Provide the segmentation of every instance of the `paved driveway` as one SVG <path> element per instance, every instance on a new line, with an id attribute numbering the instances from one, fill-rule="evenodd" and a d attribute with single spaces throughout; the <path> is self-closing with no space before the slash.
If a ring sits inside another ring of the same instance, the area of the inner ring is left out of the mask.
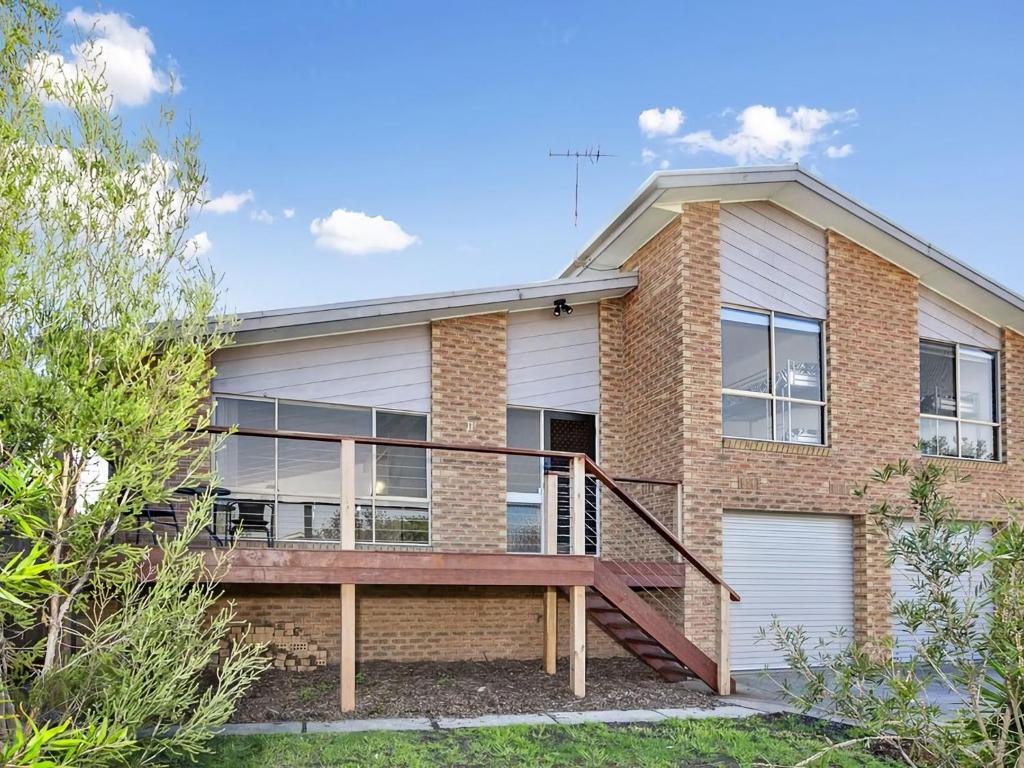
<path id="1" fill-rule="evenodd" d="M 789 681 L 792 685 L 800 681 L 797 675 L 787 670 L 772 670 L 770 671 L 754 671 L 734 672 L 733 677 L 736 682 L 738 696 L 779 704 L 789 704 L 779 688 L 779 681 Z M 949 691 L 945 686 L 934 684 L 925 689 L 929 702 L 939 706 L 945 716 L 950 716 L 955 712 L 959 702 L 955 694 Z"/>

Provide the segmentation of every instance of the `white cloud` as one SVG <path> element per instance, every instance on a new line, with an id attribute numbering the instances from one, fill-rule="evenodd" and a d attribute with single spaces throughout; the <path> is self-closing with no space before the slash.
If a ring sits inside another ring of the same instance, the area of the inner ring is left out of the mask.
<path id="1" fill-rule="evenodd" d="M 652 163 L 658 156 L 656 152 L 648 148 L 644 148 L 641 152 L 641 161 L 643 165 L 648 165 Z"/>
<path id="2" fill-rule="evenodd" d="M 185 248 L 185 253 L 187 257 L 196 257 L 201 256 L 207 253 L 212 249 L 213 245 L 212 241 L 206 231 L 202 231 L 186 241 Z"/>
<path id="3" fill-rule="evenodd" d="M 664 170 L 669 168 L 671 164 L 669 160 L 668 159 L 664 159 L 660 161 L 659 166 L 660 169 Z"/>
<path id="4" fill-rule="evenodd" d="M 294 217 L 296 211 L 295 208 L 286 208 L 282 210 L 282 214 L 285 219 L 290 219 Z"/>
<path id="5" fill-rule="evenodd" d="M 271 213 L 265 209 L 262 208 L 255 211 L 250 214 L 250 219 L 264 224 L 272 224 L 275 219 Z"/>
<path id="6" fill-rule="evenodd" d="M 818 148 L 832 133 L 825 130 L 831 126 L 856 119 L 856 111 L 852 109 L 839 112 L 807 107 L 787 108 L 781 115 L 775 108 L 762 105 L 751 105 L 737 114 L 738 130 L 719 139 L 706 129 L 669 140 L 683 146 L 694 152 L 708 151 L 730 157 L 737 163 L 790 161 L 797 162 Z"/>
<path id="7" fill-rule="evenodd" d="M 233 213 L 236 212 L 247 203 L 254 199 L 254 194 L 251 189 L 240 193 L 226 192 L 219 196 L 208 201 L 205 206 L 204 210 L 217 214 Z"/>
<path id="8" fill-rule="evenodd" d="M 646 137 L 667 136 L 674 135 L 685 121 L 685 116 L 680 109 L 673 107 L 663 111 L 657 108 L 653 108 L 642 111 L 637 119 L 640 129 Z"/>
<path id="9" fill-rule="evenodd" d="M 327 217 L 314 219 L 310 225 L 310 232 L 315 236 L 315 242 L 318 247 L 352 255 L 362 255 L 379 252 L 400 251 L 421 241 L 418 237 L 405 232 L 398 223 L 379 216 L 370 216 L 365 213 L 338 208 Z"/>
<path id="10" fill-rule="evenodd" d="M 851 144 L 848 143 L 841 146 L 831 146 L 827 147 L 826 152 L 827 157 L 835 159 L 847 157 L 853 153 L 854 149 Z"/>
<path id="11" fill-rule="evenodd" d="M 61 98 L 83 74 L 105 86 L 104 98 L 108 106 L 138 106 L 144 104 L 155 94 L 169 92 L 173 84 L 180 89 L 180 83 L 167 71 L 154 66 L 155 47 L 146 27 L 133 27 L 127 16 L 116 13 L 89 13 L 77 6 L 66 15 L 65 21 L 76 28 L 86 39 L 71 45 L 69 58 L 57 53 L 44 54 L 30 70 L 48 80 L 56 92 L 55 102 L 66 102 L 68 98 Z"/>

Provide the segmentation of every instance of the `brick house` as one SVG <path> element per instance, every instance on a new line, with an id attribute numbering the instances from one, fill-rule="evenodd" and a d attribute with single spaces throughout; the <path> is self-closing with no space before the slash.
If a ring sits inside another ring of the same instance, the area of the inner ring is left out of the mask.
<path id="1" fill-rule="evenodd" d="M 234 344 L 215 358 L 215 425 L 238 426 L 214 457 L 219 480 L 232 494 L 211 530 L 240 540 L 224 582 L 242 617 L 263 628 L 287 625 L 291 644 L 318 649 L 319 660 L 342 664 L 343 706 L 352 706 L 356 660 L 542 659 L 551 671 L 558 656 L 569 656 L 575 692 L 584 695 L 585 658 L 630 653 L 671 679 L 693 674 L 725 692 L 731 670 L 781 665 L 781 657 L 755 638 L 773 615 L 822 636 L 839 625 L 864 641 L 891 633 L 889 595 L 896 578 L 852 488 L 883 463 L 925 454 L 970 471 L 974 481 L 956 490 L 962 511 L 978 519 L 998 519 L 1001 495 L 1024 495 L 1024 300 L 794 166 L 656 173 L 555 280 L 535 284 L 256 313 L 242 316 Z"/>

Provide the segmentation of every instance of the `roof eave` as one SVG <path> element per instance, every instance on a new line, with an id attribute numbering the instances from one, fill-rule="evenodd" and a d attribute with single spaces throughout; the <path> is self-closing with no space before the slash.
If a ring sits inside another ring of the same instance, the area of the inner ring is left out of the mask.
<path id="1" fill-rule="evenodd" d="M 234 345 L 246 345 L 338 334 L 375 329 L 428 323 L 434 320 L 504 311 L 519 311 L 548 307 L 558 298 L 567 298 L 572 303 L 583 304 L 624 295 L 637 286 L 638 280 L 636 273 L 617 272 L 610 275 L 588 276 L 535 283 L 471 290 L 407 296 L 283 310 L 277 310 L 240 314 L 234 333 Z"/>

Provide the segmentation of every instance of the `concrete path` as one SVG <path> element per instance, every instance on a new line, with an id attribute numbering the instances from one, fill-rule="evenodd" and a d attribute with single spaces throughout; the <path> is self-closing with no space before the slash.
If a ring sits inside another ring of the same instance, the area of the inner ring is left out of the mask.
<path id="1" fill-rule="evenodd" d="M 615 710 L 506 715 L 488 715 L 470 718 L 387 718 L 320 722 L 304 721 L 229 724 L 220 729 L 219 734 L 240 736 L 315 733 L 333 734 L 375 731 L 422 731 L 524 725 L 574 725 L 588 723 L 623 724 L 634 723 L 654 723 L 671 719 L 743 718 L 789 710 L 779 704 L 741 696 L 734 696 L 718 700 L 718 706 L 710 709 L 694 708 L 673 708 L 642 710 Z"/>
<path id="2" fill-rule="evenodd" d="M 798 712 L 786 706 L 779 682 L 784 681 L 799 688 L 800 679 L 797 674 L 787 670 L 771 670 L 765 671 L 733 672 L 738 696 L 754 701 L 760 701 L 768 705 L 774 704 L 783 707 L 781 711 Z M 961 703 L 960 697 L 943 685 L 935 683 L 926 688 L 925 695 L 929 703 L 939 707 L 943 717 L 953 717 Z M 818 717 L 826 717 L 825 712 L 813 709 L 809 714 Z M 730 697 L 730 701 L 736 697 Z"/>

